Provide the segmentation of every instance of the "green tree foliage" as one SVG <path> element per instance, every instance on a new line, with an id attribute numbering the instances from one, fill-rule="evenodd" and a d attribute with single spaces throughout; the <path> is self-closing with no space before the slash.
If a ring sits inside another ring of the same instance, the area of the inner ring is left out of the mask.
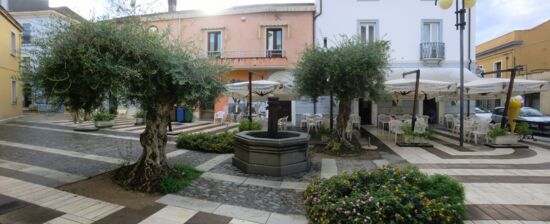
<path id="1" fill-rule="evenodd" d="M 329 48 L 312 47 L 306 50 L 298 63 L 295 74 L 296 85 L 300 95 L 314 98 L 332 93 L 339 99 L 339 110 L 336 128 L 339 137 L 341 137 L 348 121 L 351 109 L 351 103 L 353 99 L 367 97 L 375 101 L 384 95 L 385 70 L 387 69 L 389 62 L 389 42 L 385 41 L 379 41 L 367 44 L 362 43 L 356 38 L 351 38 L 343 37 L 336 46 Z"/>
<path id="2" fill-rule="evenodd" d="M 204 99 L 213 100 L 224 91 L 221 75 L 226 71 L 226 67 L 211 64 L 208 60 L 197 57 L 191 50 L 170 40 L 165 33 L 151 32 L 137 22 L 126 20 L 114 22 L 89 22 L 77 24 L 71 23 L 60 27 L 55 34 L 41 44 L 43 53 L 40 59 L 36 79 L 38 86 L 42 87 L 46 93 L 61 99 L 71 110 L 83 110 L 88 113 L 101 106 L 110 95 L 120 96 L 123 100 L 140 104 L 146 116 L 146 130 L 139 136 L 144 151 L 136 163 L 130 166 L 125 184 L 132 189 L 148 192 L 158 191 L 160 177 L 174 171 L 168 165 L 164 150 L 167 140 L 167 126 L 169 122 L 169 114 L 174 104 L 184 103 L 194 105 L 204 103 Z"/>

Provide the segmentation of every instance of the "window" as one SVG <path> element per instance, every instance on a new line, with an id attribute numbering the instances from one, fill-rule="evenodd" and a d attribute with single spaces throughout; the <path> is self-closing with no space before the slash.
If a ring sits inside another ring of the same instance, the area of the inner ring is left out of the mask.
<path id="1" fill-rule="evenodd" d="M 16 80 L 12 80 L 11 85 L 11 97 L 12 95 L 11 100 L 12 104 L 17 104 L 17 82 Z"/>
<path id="2" fill-rule="evenodd" d="M 361 43 L 373 43 L 377 38 L 377 23 L 375 22 L 360 22 L 359 28 L 359 32 Z"/>
<path id="3" fill-rule="evenodd" d="M 31 24 L 26 23 L 24 24 L 23 25 L 23 40 L 22 38 L 23 44 L 27 44 L 31 43 Z"/>
<path id="4" fill-rule="evenodd" d="M 269 28 L 271 29 L 267 29 L 266 42 L 267 42 L 266 46 L 267 57 L 282 57 L 283 55 L 283 49 L 282 36 L 283 38 L 282 32 L 282 28 Z"/>
<path id="5" fill-rule="evenodd" d="M 425 21 L 424 23 L 423 21 L 422 32 L 422 42 L 425 43 L 438 42 L 442 42 L 441 27 L 441 22 L 431 21 Z"/>
<path id="6" fill-rule="evenodd" d="M 11 34 L 11 53 L 14 57 L 16 53 L 17 44 L 16 43 L 16 35 L 13 31 Z"/>
<path id="7" fill-rule="evenodd" d="M 217 31 L 218 32 L 208 32 L 208 57 L 214 57 L 219 58 L 221 55 L 222 43 L 221 32 Z"/>
<path id="8" fill-rule="evenodd" d="M 502 70 L 502 62 L 499 61 L 499 62 L 494 63 L 493 69 L 495 70 L 493 71 L 498 71 Z M 501 72 L 497 72 L 496 74 L 496 78 L 501 78 Z"/>

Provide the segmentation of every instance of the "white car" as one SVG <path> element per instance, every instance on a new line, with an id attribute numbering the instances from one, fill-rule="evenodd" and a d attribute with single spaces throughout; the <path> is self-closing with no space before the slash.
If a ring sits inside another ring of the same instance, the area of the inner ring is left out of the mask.
<path id="1" fill-rule="evenodd" d="M 491 119 L 492 113 L 488 110 L 482 108 L 476 107 L 474 111 L 475 111 L 475 115 L 478 120 L 482 120 L 491 121 Z"/>

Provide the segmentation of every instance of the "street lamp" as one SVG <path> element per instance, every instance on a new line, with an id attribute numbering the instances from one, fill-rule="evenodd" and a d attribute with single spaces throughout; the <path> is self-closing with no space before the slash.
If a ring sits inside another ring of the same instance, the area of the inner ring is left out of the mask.
<path id="1" fill-rule="evenodd" d="M 466 22 L 465 17 L 466 9 L 472 8 L 475 4 L 477 0 L 456 0 L 456 8 L 455 12 L 456 16 L 456 23 L 455 25 L 460 34 L 460 137 L 459 144 L 462 148 L 464 141 L 464 31 L 466 26 Z M 443 9 L 448 9 L 453 5 L 454 0 L 439 0 L 439 7 Z M 435 4 L 438 5 L 438 0 L 435 0 Z"/>

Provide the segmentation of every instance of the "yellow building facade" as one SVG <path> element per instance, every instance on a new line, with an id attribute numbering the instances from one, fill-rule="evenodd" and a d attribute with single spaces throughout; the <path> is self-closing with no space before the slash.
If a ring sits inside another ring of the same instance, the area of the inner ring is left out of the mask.
<path id="1" fill-rule="evenodd" d="M 20 79 L 20 56 L 22 27 L 4 8 L 0 6 L 0 121 L 16 117 L 22 114 L 22 87 Z"/>
<path id="2" fill-rule="evenodd" d="M 525 30 L 517 30 L 481 44 L 476 47 L 476 55 L 478 67 L 478 71 L 483 71 L 488 72 L 509 69 L 519 65 L 524 65 L 524 70 L 518 74 L 517 78 L 527 79 L 550 80 L 548 71 L 550 71 L 550 20 L 531 29 Z M 532 94 L 525 96 L 526 106 L 536 107 L 546 114 L 550 114 L 550 101 L 541 100 L 544 94 Z M 490 74 L 485 77 L 499 77 L 506 78 L 510 77 L 510 73 Z M 497 101 L 496 106 L 502 106 L 503 100 Z"/>

